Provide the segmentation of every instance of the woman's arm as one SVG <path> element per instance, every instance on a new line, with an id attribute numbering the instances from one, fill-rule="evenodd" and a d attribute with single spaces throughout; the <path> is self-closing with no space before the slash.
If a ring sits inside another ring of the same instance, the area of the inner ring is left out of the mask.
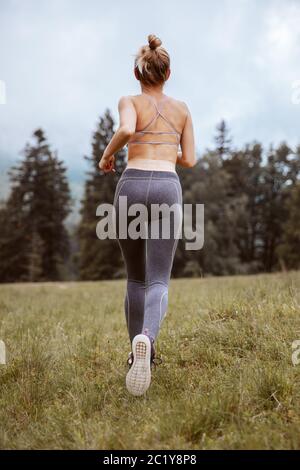
<path id="1" fill-rule="evenodd" d="M 186 107 L 187 114 L 185 123 L 184 128 L 182 132 L 180 145 L 181 147 L 181 156 L 179 151 L 177 159 L 177 164 L 183 167 L 189 168 L 193 167 L 196 163 L 197 159 L 196 160 L 195 146 L 193 126 L 191 115 L 187 105 L 185 105 Z"/>
<path id="2" fill-rule="evenodd" d="M 119 127 L 113 136 L 106 148 L 99 163 L 100 169 L 106 172 L 114 171 L 114 161 L 115 159 L 114 154 L 126 145 L 126 144 L 135 131 L 136 127 L 136 123 L 137 117 L 135 108 L 133 103 L 130 97 L 122 97 L 119 101 L 118 107 L 119 113 L 119 118 L 120 122 Z"/>

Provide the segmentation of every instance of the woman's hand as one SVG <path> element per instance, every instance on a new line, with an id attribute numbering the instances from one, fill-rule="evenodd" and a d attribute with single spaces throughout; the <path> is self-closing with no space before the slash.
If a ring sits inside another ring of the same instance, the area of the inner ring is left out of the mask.
<path id="1" fill-rule="evenodd" d="M 106 175 L 106 173 L 115 172 L 114 163 L 115 165 L 115 156 L 113 155 L 106 157 L 108 156 L 103 155 L 99 163 L 99 167 Z"/>

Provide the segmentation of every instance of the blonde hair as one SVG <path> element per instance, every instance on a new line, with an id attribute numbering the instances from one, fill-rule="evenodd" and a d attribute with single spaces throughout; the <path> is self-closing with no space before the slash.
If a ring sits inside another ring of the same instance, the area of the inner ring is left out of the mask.
<path id="1" fill-rule="evenodd" d="M 145 85 L 155 85 L 162 84 L 168 78 L 167 76 L 170 66 L 170 58 L 168 52 L 161 46 L 162 42 L 157 36 L 152 34 L 148 36 L 148 45 L 142 46 L 135 57 L 135 66 L 138 79 Z"/>

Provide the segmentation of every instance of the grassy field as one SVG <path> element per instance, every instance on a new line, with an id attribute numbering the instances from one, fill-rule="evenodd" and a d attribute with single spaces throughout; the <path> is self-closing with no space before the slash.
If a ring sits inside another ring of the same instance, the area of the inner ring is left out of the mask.
<path id="1" fill-rule="evenodd" d="M 127 369 L 126 362 L 129 346 L 123 313 L 124 281 L 105 282 L 4 285 L 0 287 L 0 339 L 5 340 L 7 351 L 7 366 L 0 365 L 0 447 L 12 449 L 77 449 L 254 449 L 300 449 L 300 365 L 292 366 L 292 342 L 300 337 L 300 273 L 244 277 L 173 280 L 171 284 L 169 309 L 157 345 L 164 362 L 154 370 L 152 385 L 146 397 L 136 398 L 128 395 L 124 385 Z"/>

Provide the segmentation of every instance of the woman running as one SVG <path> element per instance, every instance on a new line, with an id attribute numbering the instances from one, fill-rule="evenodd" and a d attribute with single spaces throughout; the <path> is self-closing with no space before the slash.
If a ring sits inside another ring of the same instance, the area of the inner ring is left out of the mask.
<path id="1" fill-rule="evenodd" d="M 148 35 L 148 45 L 142 47 L 136 56 L 134 71 L 136 79 L 140 82 L 141 94 L 133 96 L 123 96 L 119 102 L 120 125 L 104 152 L 99 165 L 100 169 L 107 173 L 114 171 L 115 153 L 127 144 L 128 148 L 128 163 L 116 187 L 114 202 L 116 213 L 117 237 L 126 266 L 127 276 L 127 290 L 125 300 L 125 316 L 132 348 L 128 361 L 130 368 L 126 378 L 127 390 L 134 395 L 143 395 L 150 386 L 151 376 L 151 366 L 155 357 L 154 344 L 167 309 L 168 301 L 168 289 L 173 261 L 178 239 L 178 232 L 175 221 L 181 218 L 182 193 L 180 182 L 176 170 L 176 164 L 185 167 L 193 167 L 196 162 L 193 126 L 189 109 L 185 103 L 165 95 L 162 88 L 170 75 L 170 58 L 168 53 L 161 45 L 161 40 L 154 35 Z M 144 236 L 137 237 L 120 235 L 119 218 L 126 220 L 126 229 L 132 220 L 127 209 L 135 204 L 142 204 L 146 211 L 145 228 Z M 151 237 L 151 230 L 163 222 L 164 217 L 168 217 L 171 234 Z M 151 216 L 151 210 L 154 206 L 163 204 L 173 209 L 167 215 Z M 125 198 L 127 202 L 126 215 L 122 205 Z M 181 153 L 178 148 L 180 144 Z"/>

